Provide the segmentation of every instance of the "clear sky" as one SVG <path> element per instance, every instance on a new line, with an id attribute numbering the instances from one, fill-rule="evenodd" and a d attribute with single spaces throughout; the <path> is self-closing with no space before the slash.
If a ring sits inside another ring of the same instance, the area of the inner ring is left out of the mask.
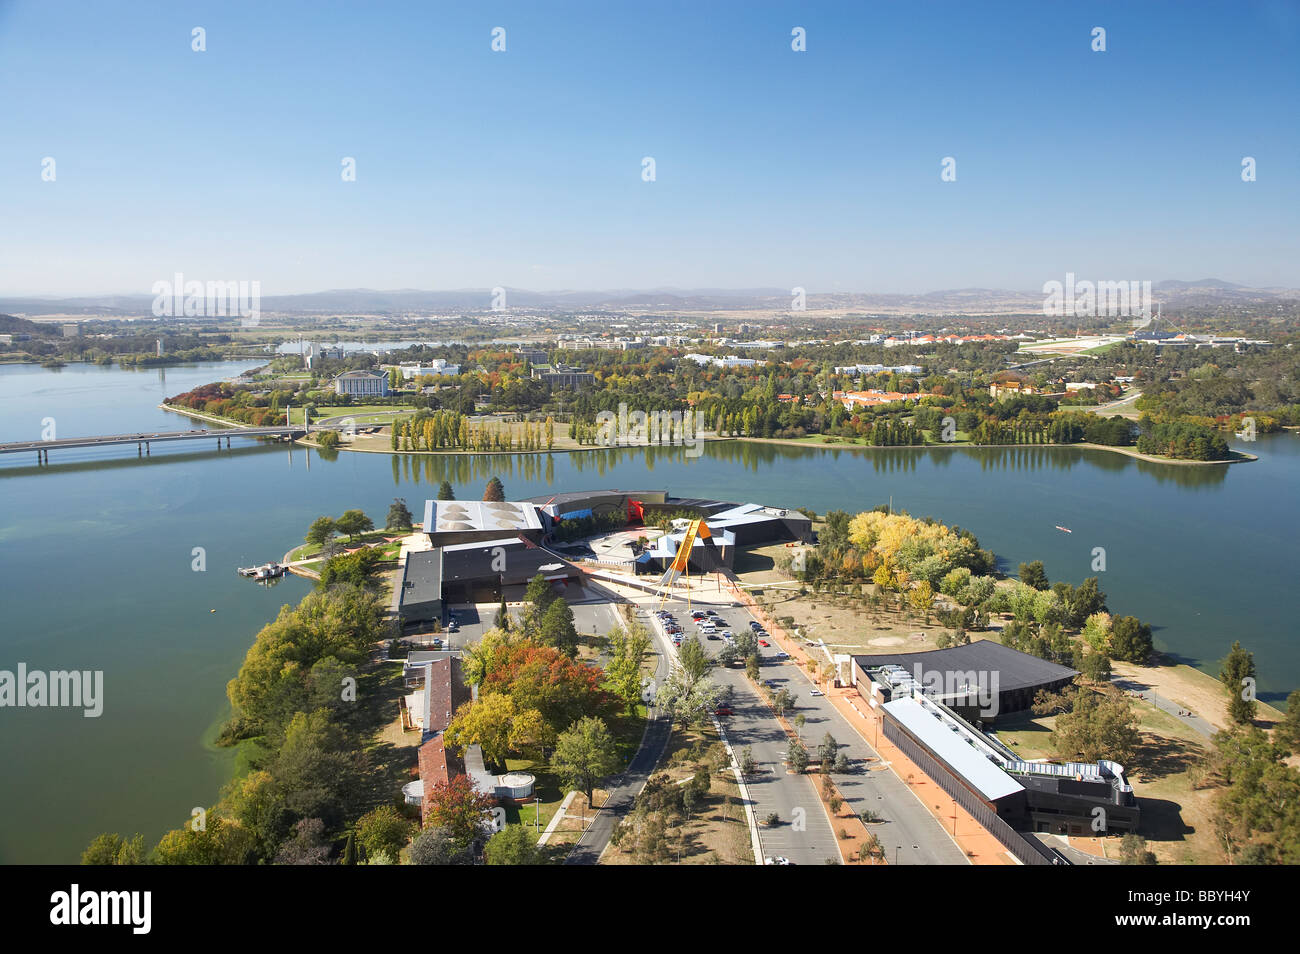
<path id="1" fill-rule="evenodd" d="M 972 286 L 1035 289 L 1069 271 L 1097 280 L 1221 278 L 1253 285 L 1300 285 L 1300 2 L 1084 2 L 630 3 L 242 2 L 84 2 L 0 0 L 0 294 L 141 293 L 178 271 L 195 280 L 259 279 L 264 295 L 349 287 L 437 289 L 502 286 L 538 289 L 805 287 L 810 291 L 912 292 Z M 1257 182 L 1241 181 L 1242 157 L 1257 159 Z M 1093 27 L 1106 28 L 1107 52 L 1091 51 Z M 941 160 L 955 157 L 957 181 L 941 182 Z M 791 50 L 792 28 L 806 28 L 806 53 Z M 206 29 L 206 52 L 191 50 L 191 28 Z M 356 182 L 341 181 L 342 158 L 356 159 Z M 493 52 L 491 30 L 506 28 L 506 52 Z M 656 181 L 642 181 L 642 157 L 655 158 Z M 44 158 L 55 159 L 55 182 L 41 180 Z"/>

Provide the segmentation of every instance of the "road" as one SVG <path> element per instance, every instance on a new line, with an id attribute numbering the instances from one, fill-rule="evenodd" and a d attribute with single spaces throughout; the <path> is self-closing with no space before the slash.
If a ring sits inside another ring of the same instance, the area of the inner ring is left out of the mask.
<path id="1" fill-rule="evenodd" d="M 641 790 L 662 759 L 671 734 L 671 723 L 663 712 L 651 707 L 645 733 L 640 746 L 625 772 L 615 778 L 607 788 L 609 795 L 602 809 L 566 857 L 565 865 L 589 865 L 597 863 L 615 828 L 633 805 Z M 668 679 L 671 663 L 670 645 L 650 623 L 647 609 L 638 609 L 638 618 L 655 636 L 657 652 L 655 678 L 657 685 Z"/>
<path id="2" fill-rule="evenodd" d="M 1110 416 L 1117 415 L 1135 420 L 1139 418 L 1141 414 L 1134 406 L 1136 400 L 1142 396 L 1142 391 L 1134 389 L 1128 394 L 1112 402 L 1091 408 L 1083 408 L 1096 414 Z"/>
<path id="3" fill-rule="evenodd" d="M 829 732 L 849 758 L 852 770 L 834 778 L 845 800 L 859 815 L 868 810 L 883 821 L 871 826 L 891 864 L 956 865 L 969 864 L 968 858 L 902 779 L 890 770 L 867 770 L 866 764 L 880 765 L 880 757 L 826 698 L 810 694 L 816 688 L 801 667 L 778 659 L 779 647 L 769 638 L 770 647 L 760 647 L 761 677 L 796 695 L 796 705 L 788 720 L 802 714 L 806 721 L 800 733 L 806 748 L 813 758 L 824 734 Z M 760 821 L 775 810 L 782 823 L 773 829 L 760 825 L 759 835 L 765 857 L 782 856 L 797 864 L 824 864 L 827 858 L 838 858 L 837 839 L 818 797 L 815 775 L 789 775 L 784 768 L 789 736 L 741 668 L 714 668 L 714 681 L 732 691 L 733 715 L 726 720 L 729 739 L 738 753 L 749 745 L 763 772 L 748 784 L 756 816 Z M 746 608 L 695 603 L 692 608 L 717 608 L 733 633 L 747 630 L 753 618 Z M 693 630 L 684 603 L 666 606 L 689 633 Z M 714 657 L 725 643 L 701 638 L 707 652 Z M 800 809 L 805 826 L 801 831 L 794 830 L 795 809 Z"/>
<path id="4" fill-rule="evenodd" d="M 759 839 L 764 858 L 784 858 L 794 864 L 824 864 L 829 859 L 839 860 L 836 837 L 811 777 L 806 774 L 790 774 L 785 766 L 789 740 L 785 730 L 742 669 L 715 667 L 709 675 L 721 687 L 734 713 L 725 719 L 728 739 L 737 757 L 748 747 L 759 771 L 745 780 L 755 817 L 759 824 Z M 722 628 L 735 632 L 748 628 L 752 618 L 744 609 L 723 604 L 696 603 L 691 608 L 717 608 L 728 625 Z M 669 601 L 663 607 L 674 614 L 688 635 L 694 630 L 685 601 Z M 776 649 L 769 649 L 763 660 L 765 679 L 785 668 L 774 656 Z M 725 645 L 724 641 L 699 639 L 711 659 Z M 773 813 L 779 821 L 770 827 L 763 822 Z"/>

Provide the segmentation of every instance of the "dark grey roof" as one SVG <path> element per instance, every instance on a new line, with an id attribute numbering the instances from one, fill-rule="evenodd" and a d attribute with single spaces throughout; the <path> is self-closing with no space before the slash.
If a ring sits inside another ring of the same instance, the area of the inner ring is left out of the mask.
<path id="1" fill-rule="evenodd" d="M 436 548 L 430 550 L 413 552 L 408 554 L 403 580 L 403 584 L 412 584 L 403 588 L 402 603 L 417 604 L 441 599 L 442 581 L 442 552 Z"/>
<path id="2" fill-rule="evenodd" d="M 922 676 L 932 671 L 941 673 L 979 671 L 998 672 L 998 688 L 1000 692 L 1042 685 L 1070 679 L 1079 673 L 1075 670 L 1010 648 L 992 640 L 979 640 L 966 645 L 921 652 L 889 654 L 855 655 L 854 660 L 861 669 L 869 669 L 887 665 L 899 665 L 911 672 L 915 672 L 914 665 L 920 664 Z"/>
<path id="3" fill-rule="evenodd" d="M 545 566 L 560 564 L 556 570 L 545 571 L 547 575 L 562 573 L 573 578 L 581 573 L 570 564 L 544 549 L 513 543 L 506 544 L 499 541 L 482 547 L 460 546 L 443 551 L 444 566 L 442 580 L 447 583 L 483 581 L 496 581 L 500 575 L 507 584 L 524 582 L 530 579 Z M 505 550 L 504 562 L 505 572 L 499 572 L 492 564 L 500 566 L 498 550 Z"/>

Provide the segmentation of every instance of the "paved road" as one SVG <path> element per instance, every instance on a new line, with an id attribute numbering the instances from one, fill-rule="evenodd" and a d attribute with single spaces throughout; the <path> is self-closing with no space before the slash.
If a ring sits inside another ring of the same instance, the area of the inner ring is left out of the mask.
<path id="1" fill-rule="evenodd" d="M 835 837 L 811 776 L 788 774 L 785 763 L 789 737 L 742 669 L 715 668 L 710 677 L 729 694 L 733 715 L 725 719 L 728 739 L 738 757 L 747 746 L 760 769 L 757 775 L 745 780 L 759 826 L 759 837 L 764 857 L 783 857 L 795 864 L 822 864 L 839 856 Z M 745 610 L 724 603 L 717 606 L 732 631 L 747 629 L 751 618 Z M 675 614 L 688 633 L 694 630 L 684 601 L 670 601 L 664 607 Z M 708 654 L 714 657 L 725 643 L 700 639 Z M 783 668 L 772 655 L 764 668 L 770 671 Z M 780 822 L 771 828 L 761 823 L 774 812 Z M 709 603 L 696 603 L 692 608 L 713 608 Z M 655 631 L 662 633 L 656 622 Z"/>
<path id="2" fill-rule="evenodd" d="M 1159 695 L 1141 683 L 1116 676 L 1112 678 L 1113 684 L 1124 691 L 1136 694 L 1144 700 L 1151 703 L 1202 735 L 1208 738 L 1214 735 L 1218 730 L 1212 723 L 1167 699 Z"/>
<path id="3" fill-rule="evenodd" d="M 565 865 L 592 865 L 597 863 L 615 828 L 631 808 L 640 792 L 664 755 L 671 733 L 671 724 L 665 714 L 652 707 L 646 729 L 641 745 L 626 771 L 614 780 L 606 804 L 566 857 Z M 647 617 L 648 611 L 643 609 L 638 612 L 638 618 L 655 634 L 657 653 L 655 680 L 660 685 L 668 678 L 671 664 L 669 646 Z"/>
<path id="4" fill-rule="evenodd" d="M 889 864 L 958 865 L 971 863 L 937 819 L 922 803 L 907 784 L 891 770 L 867 770 L 866 764 L 880 765 L 880 757 L 826 697 L 811 695 L 814 685 L 803 669 L 787 663 L 774 678 L 778 688 L 785 687 L 797 697 L 796 714 L 803 714 L 806 722 L 801 732 L 806 747 L 812 756 L 828 731 L 851 762 L 851 772 L 833 777 L 847 803 L 860 814 L 868 810 L 884 822 L 870 826 L 885 851 Z"/>
<path id="5" fill-rule="evenodd" d="M 802 713 L 806 721 L 800 736 L 813 759 L 824 734 L 830 732 L 850 760 L 852 771 L 834 778 L 847 803 L 859 813 L 869 810 L 884 821 L 871 825 L 891 864 L 962 865 L 970 862 L 937 820 L 900 777 L 890 770 L 867 771 L 867 759 L 879 766 L 879 756 L 826 697 L 812 695 L 815 686 L 801 667 L 778 659 L 779 646 L 771 639 L 772 646 L 760 649 L 763 678 L 796 695 L 796 707 L 789 720 Z M 765 856 L 781 855 L 797 863 L 819 863 L 838 855 L 833 831 L 817 796 L 815 776 L 787 776 L 783 767 L 789 738 L 741 669 L 718 669 L 713 674 L 719 684 L 733 687 L 735 713 L 728 721 L 728 735 L 737 750 L 752 744 L 754 758 L 769 771 L 750 787 L 759 820 L 775 809 L 785 821 L 795 806 L 805 808 L 808 830 L 800 836 L 784 824 L 776 829 L 759 828 Z M 732 632 L 745 631 L 753 617 L 744 607 L 716 606 Z M 720 641 L 701 640 L 707 651 L 714 656 L 724 644 Z M 683 609 L 671 609 L 684 624 L 690 617 Z"/>

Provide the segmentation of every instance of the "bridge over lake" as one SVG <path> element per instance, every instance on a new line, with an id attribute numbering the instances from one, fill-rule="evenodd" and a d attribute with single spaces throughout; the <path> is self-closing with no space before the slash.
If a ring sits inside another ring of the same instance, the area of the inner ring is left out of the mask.
<path id="1" fill-rule="evenodd" d="M 196 441 L 215 439 L 219 450 L 223 439 L 228 449 L 231 437 L 293 439 L 304 435 L 309 431 L 303 426 L 274 426 L 270 427 L 240 427 L 151 432 L 0 443 L 0 454 L 27 453 L 35 452 L 38 456 L 38 463 L 48 463 L 50 449 L 69 449 L 114 446 L 137 444 L 138 456 L 148 456 L 151 443 L 158 442 Z M 312 425 L 319 430 L 347 430 L 351 425 L 343 423 Z"/>

